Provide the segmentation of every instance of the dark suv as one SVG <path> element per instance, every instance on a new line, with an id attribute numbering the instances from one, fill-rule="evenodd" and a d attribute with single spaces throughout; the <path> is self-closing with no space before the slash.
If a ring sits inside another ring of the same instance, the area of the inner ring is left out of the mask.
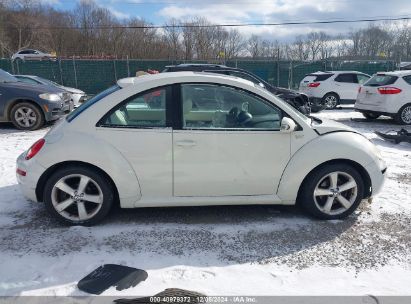
<path id="1" fill-rule="evenodd" d="M 47 122 L 56 120 L 72 110 L 72 106 L 71 95 L 63 90 L 52 86 L 27 84 L 19 81 L 15 77 L 0 69 L 0 122 L 12 122 L 18 129 L 27 130 L 35 130 L 40 128 Z"/>
<path id="2" fill-rule="evenodd" d="M 168 66 L 162 71 L 165 72 L 192 71 L 207 72 L 229 75 L 245 79 L 250 81 L 266 89 L 275 95 L 284 100 L 299 111 L 304 114 L 310 114 L 311 110 L 309 104 L 308 98 L 307 96 L 296 91 L 291 90 L 283 88 L 276 87 L 270 84 L 259 77 L 248 71 L 242 69 L 236 68 L 228 67 L 224 65 L 212 64 L 181 64 L 177 65 L 172 65 Z"/>

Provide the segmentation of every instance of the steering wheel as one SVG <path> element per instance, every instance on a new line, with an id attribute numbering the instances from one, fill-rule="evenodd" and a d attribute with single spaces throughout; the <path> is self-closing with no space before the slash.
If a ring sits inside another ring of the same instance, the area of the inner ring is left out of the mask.
<path id="1" fill-rule="evenodd" d="M 252 115 L 248 112 L 244 110 L 239 111 L 238 107 L 233 107 L 229 112 L 227 116 L 227 122 L 230 127 L 234 127 L 243 126 L 252 120 Z"/>

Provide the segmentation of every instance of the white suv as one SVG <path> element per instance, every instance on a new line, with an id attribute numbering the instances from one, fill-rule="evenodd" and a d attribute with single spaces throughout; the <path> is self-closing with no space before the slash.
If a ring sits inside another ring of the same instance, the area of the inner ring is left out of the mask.
<path id="1" fill-rule="evenodd" d="M 359 89 L 355 109 L 363 114 L 366 118 L 375 119 L 382 115 L 390 116 L 395 119 L 398 123 L 410 125 L 411 123 L 411 71 L 396 71 L 392 72 L 377 73 Z"/>
<path id="2" fill-rule="evenodd" d="M 25 50 L 21 50 L 16 53 L 12 55 L 11 59 L 12 61 L 16 61 L 23 60 L 21 61 L 30 60 L 44 60 L 55 59 L 55 56 L 51 55 L 52 54 L 42 52 L 42 51 L 31 49 L 23 49 Z"/>
<path id="3" fill-rule="evenodd" d="M 331 71 L 329 72 L 317 72 L 306 75 L 300 83 L 299 91 L 307 95 L 312 103 L 312 111 L 316 112 L 325 108 L 332 109 L 341 104 L 351 104 L 355 103 L 359 87 L 364 83 L 369 80 L 371 76 L 357 71 Z"/>

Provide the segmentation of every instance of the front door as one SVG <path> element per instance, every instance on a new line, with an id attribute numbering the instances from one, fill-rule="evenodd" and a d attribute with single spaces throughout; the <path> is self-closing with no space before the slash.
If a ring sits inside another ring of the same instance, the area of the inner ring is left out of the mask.
<path id="1" fill-rule="evenodd" d="M 174 196 L 225 196 L 248 195 L 267 195 L 274 194 L 278 185 L 281 175 L 290 157 L 290 134 L 280 133 L 280 123 L 283 115 L 281 110 L 267 101 L 255 95 L 237 88 L 212 84 L 181 84 L 182 118 L 182 128 L 173 131 L 174 189 Z"/>

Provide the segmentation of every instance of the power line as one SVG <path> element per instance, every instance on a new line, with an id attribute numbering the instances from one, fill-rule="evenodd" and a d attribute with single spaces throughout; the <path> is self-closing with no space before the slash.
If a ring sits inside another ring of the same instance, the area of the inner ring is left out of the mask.
<path id="1" fill-rule="evenodd" d="M 343 19 L 327 20 L 305 21 L 277 22 L 278 23 L 250 23 L 228 24 L 192 24 L 188 23 L 171 25 L 135 25 L 113 26 L 101 26 L 91 27 L 88 29 L 99 29 L 103 30 L 118 29 L 156 29 L 179 28 L 200 28 L 223 27 L 238 27 L 261 26 L 276 26 L 299 25 L 331 24 L 346 23 L 374 22 L 385 21 L 402 21 L 411 20 L 411 16 L 405 16 L 401 17 L 371 18 L 355 19 L 349 19 L 341 20 Z M 83 27 L 77 26 L 72 27 L 66 26 L 62 26 L 60 27 L 37 27 L 32 29 L 40 30 L 49 29 L 51 30 L 56 29 L 70 29 L 74 30 L 79 29 L 84 29 Z"/>

